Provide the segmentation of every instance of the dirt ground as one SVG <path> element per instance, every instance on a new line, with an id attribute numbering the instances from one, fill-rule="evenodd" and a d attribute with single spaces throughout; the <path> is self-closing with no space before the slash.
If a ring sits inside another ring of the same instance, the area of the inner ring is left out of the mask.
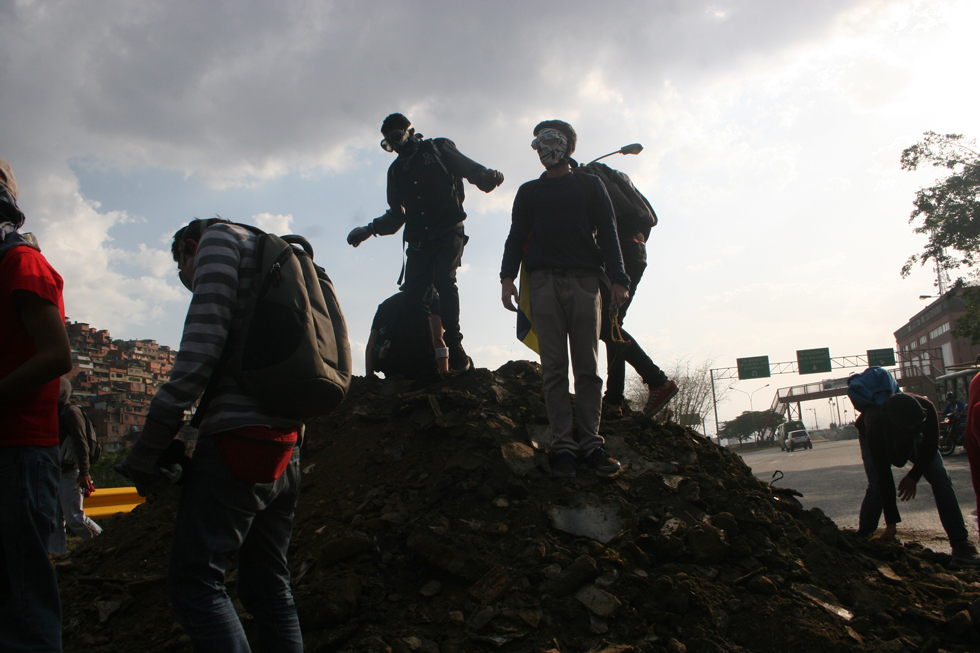
<path id="1" fill-rule="evenodd" d="M 348 400 L 333 413 L 310 424 L 302 454 L 303 488 L 289 553 L 293 587 L 308 652 L 435 653 L 492 651 L 581 653 L 684 652 L 980 651 L 980 570 L 957 568 L 948 556 L 914 545 L 871 543 L 841 531 L 817 509 L 804 511 L 790 488 L 771 488 L 754 477 L 738 456 L 675 424 L 660 424 L 635 413 L 602 422 L 609 452 L 624 463 L 624 471 L 609 479 L 581 467 L 574 481 L 550 477 L 547 428 L 537 364 L 516 360 L 495 371 L 479 369 L 419 391 L 398 382 L 356 378 Z M 70 557 L 57 562 L 63 601 L 65 651 L 190 651 L 190 644 L 172 615 L 164 584 L 176 505 L 160 498 L 107 522 L 103 536 L 75 547 Z M 253 618 L 240 608 L 247 631 Z M 233 597 L 235 571 L 227 579 Z"/>

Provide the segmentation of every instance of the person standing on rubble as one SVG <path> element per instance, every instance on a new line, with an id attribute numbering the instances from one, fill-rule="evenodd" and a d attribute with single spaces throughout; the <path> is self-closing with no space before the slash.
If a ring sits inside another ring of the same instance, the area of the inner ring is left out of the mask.
<path id="1" fill-rule="evenodd" d="M 572 126 L 561 120 L 546 120 L 534 127 L 532 145 L 546 171 L 539 178 L 521 185 L 514 200 L 511 229 L 505 243 L 500 275 L 504 308 L 517 312 L 514 300 L 519 300 L 515 283 L 522 260 L 530 276 L 530 300 L 541 360 L 544 396 L 556 459 L 552 473 L 565 478 L 575 476 L 580 453 L 585 464 L 599 473 L 615 474 L 622 466 L 603 449 L 604 440 L 598 433 L 601 414 L 602 380 L 598 373 L 598 342 L 601 320 L 600 284 L 611 281 L 611 303 L 618 306 L 627 300 L 630 281 L 624 269 L 611 202 L 602 182 L 593 175 L 572 172 L 570 160 L 578 139 Z M 568 354 L 570 345 L 575 387 L 574 413 L 578 423 L 578 442 L 573 435 L 573 409 L 568 390 Z"/>
<path id="2" fill-rule="evenodd" d="M 237 597 L 255 620 L 257 638 L 262 651 L 302 652 L 303 642 L 290 584 L 287 555 L 298 497 L 301 421 L 275 414 L 246 393 L 231 374 L 221 375 L 199 428 L 192 464 L 184 470 L 167 583 L 176 619 L 199 651 L 249 651 L 249 645 L 235 607 L 226 589 L 226 572 L 231 556 L 238 556 Z M 158 491 L 170 484 L 162 474 L 160 461 L 181 428 L 184 413 L 201 397 L 223 353 L 230 332 L 239 328 L 247 308 L 237 298 L 248 297 L 257 273 L 257 234 L 245 228 L 219 219 L 193 221 L 175 233 L 171 251 L 182 282 L 192 293 L 180 346 L 168 383 L 161 387 L 151 402 L 142 432 L 123 464 L 123 473 L 134 481 L 141 495 Z"/>
<path id="3" fill-rule="evenodd" d="M 66 527 L 83 540 L 90 540 L 102 533 L 102 528 L 84 513 L 84 497 L 96 491 L 90 475 L 90 461 L 88 421 L 79 407 L 70 402 L 72 386 L 67 377 L 61 377 L 58 404 L 59 435 L 61 451 L 61 474 L 59 490 L 59 500 L 55 531 L 49 543 L 49 551 L 56 555 L 65 555 L 67 551 Z"/>
<path id="4" fill-rule="evenodd" d="M 848 395 L 856 409 L 861 413 L 855 423 L 858 430 L 862 457 L 868 484 L 859 515 L 858 536 L 869 537 L 876 532 L 882 512 L 887 525 L 878 540 L 895 540 L 897 525 L 901 520 L 896 501 L 896 489 L 891 466 L 902 467 L 912 461 L 913 466 L 897 486 L 897 497 L 904 501 L 915 499 L 917 482 L 924 477 L 931 486 L 940 520 L 948 536 L 954 560 L 964 564 L 980 564 L 980 557 L 970 540 L 951 479 L 938 452 L 939 436 L 938 411 L 929 399 L 915 394 L 902 392 L 889 372 L 879 367 L 872 367 L 862 373 L 852 376 L 848 383 Z"/>
<path id="5" fill-rule="evenodd" d="M 355 228 L 348 235 L 348 243 L 355 247 L 371 236 L 395 234 L 404 225 L 404 242 L 408 246 L 402 288 L 411 302 L 428 310 L 423 299 L 431 284 L 440 295 L 445 342 L 449 351 L 449 370 L 456 372 L 472 369 L 472 362 L 463 349 L 459 320 L 460 306 L 456 275 L 468 237 L 464 233 L 464 178 L 486 193 L 493 191 L 505 180 L 500 172 L 486 168 L 461 154 L 451 140 L 444 138 L 423 140 L 403 114 L 393 113 L 385 118 L 381 127 L 383 150 L 399 154 L 388 170 L 387 187 L 388 212 L 364 226 Z"/>
<path id="6" fill-rule="evenodd" d="M 64 324 L 63 280 L 45 259 L 32 235 L 19 232 L 26 218 L 17 205 L 18 187 L 9 163 L 0 159 L 0 343 L 0 458 L 0 651 L 62 652 L 62 614 L 56 574 L 48 556 L 48 543 L 54 528 L 60 473 L 57 406 L 61 376 L 72 370 L 71 350 Z"/>
<path id="7" fill-rule="evenodd" d="M 972 484 L 975 491 L 977 506 L 978 526 L 980 526 L 980 374 L 976 374 L 971 382 L 968 393 L 967 416 L 965 435 L 965 446 L 970 467 Z M 980 366 L 980 357 L 978 357 L 976 363 Z"/>

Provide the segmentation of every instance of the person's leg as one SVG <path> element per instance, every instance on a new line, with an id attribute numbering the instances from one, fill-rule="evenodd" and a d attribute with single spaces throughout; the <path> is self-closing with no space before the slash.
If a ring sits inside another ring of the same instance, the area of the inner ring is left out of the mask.
<path id="1" fill-rule="evenodd" d="M 251 649 L 225 584 L 225 575 L 229 557 L 238 552 L 261 505 L 253 490 L 256 486 L 239 480 L 224 465 L 214 440 L 202 437 L 197 444 L 192 468 L 186 473 L 176 520 L 167 585 L 176 618 L 197 650 L 219 653 L 248 653 Z"/>
<path id="2" fill-rule="evenodd" d="M 598 434 L 601 412 L 602 380 L 598 373 L 598 339 L 600 327 L 600 311 L 599 282 L 598 277 L 574 277 L 568 279 L 567 326 L 575 388 L 575 412 L 579 428 L 579 452 L 586 455 L 604 444 L 603 438 Z"/>
<path id="3" fill-rule="evenodd" d="M 52 532 L 57 509 L 60 468 L 58 447 L 0 447 L 0 650 L 7 652 L 61 652 L 62 616 L 56 574 L 48 556 L 48 545 Z"/>
<path id="4" fill-rule="evenodd" d="M 869 536 L 877 530 L 882 512 L 882 503 L 878 492 L 877 475 L 873 465 L 869 448 L 866 437 L 862 436 L 859 441 L 863 464 L 868 483 L 859 514 L 859 525 L 857 533 L 860 536 Z"/>
<path id="5" fill-rule="evenodd" d="M 954 552 L 972 548 L 964 520 L 951 479 L 944 465 L 942 457 L 937 451 L 931 460 L 925 465 L 923 477 L 931 486 L 940 520 L 949 539 L 951 547 Z"/>
<path id="6" fill-rule="evenodd" d="M 668 376 L 659 368 L 639 345 L 637 341 L 626 331 L 622 330 L 623 339 L 631 342 L 625 349 L 623 356 L 624 362 L 629 363 L 636 371 L 641 378 L 651 389 L 658 388 L 668 381 Z"/>
<path id="7" fill-rule="evenodd" d="M 265 652 L 288 653 L 303 653 L 303 641 L 295 605 L 290 587 L 290 577 L 287 565 L 287 554 L 299 492 L 300 480 L 299 448 L 297 447 L 287 468 L 273 486 L 271 502 L 257 514 L 239 552 L 238 581 L 238 595 L 246 609 L 254 616 L 260 650 Z"/>
<path id="8" fill-rule="evenodd" d="M 450 349 L 460 346 L 463 337 L 460 330 L 460 302 L 457 281 L 457 270 L 460 265 L 467 238 L 461 224 L 449 233 L 433 241 L 432 283 L 439 294 L 440 301 L 442 325 L 444 329 L 444 340 Z"/>
<path id="9" fill-rule="evenodd" d="M 542 271 L 530 273 L 530 295 L 542 369 L 543 393 L 552 436 L 552 448 L 557 453 L 567 452 L 574 455 L 578 448 L 572 434 L 572 408 L 568 388 L 568 336 L 566 316 L 558 296 L 567 285 L 567 277 L 555 275 L 551 272 Z"/>
<path id="10" fill-rule="evenodd" d="M 66 526 L 75 534 L 83 539 L 88 540 L 93 538 L 102 532 L 101 527 L 85 515 L 83 507 L 84 495 L 82 489 L 78 487 L 78 478 L 79 472 L 77 468 L 62 474 L 62 481 L 60 489 L 60 506 L 64 513 Z"/>
<path id="11" fill-rule="evenodd" d="M 977 501 L 977 506 L 978 526 L 980 526 L 980 440 L 975 433 L 967 431 L 965 435 L 965 447 L 967 454 L 970 467 L 972 483 L 974 488 Z"/>

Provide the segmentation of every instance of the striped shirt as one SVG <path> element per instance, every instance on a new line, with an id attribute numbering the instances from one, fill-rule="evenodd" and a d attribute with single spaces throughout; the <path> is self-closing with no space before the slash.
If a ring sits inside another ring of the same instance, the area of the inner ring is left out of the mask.
<path id="1" fill-rule="evenodd" d="M 155 394 L 146 417 L 162 426 L 171 436 L 166 438 L 154 434 L 157 429 L 145 429 L 132 453 L 147 459 L 151 451 L 157 455 L 164 449 L 179 429 L 184 413 L 201 397 L 228 341 L 229 333 L 236 333 L 243 321 L 245 304 L 257 275 L 256 265 L 257 234 L 236 225 L 219 223 L 206 229 L 202 234 L 195 258 L 193 294 L 185 322 L 180 346 L 169 381 Z M 199 435 L 204 436 L 245 426 L 264 426 L 274 428 L 298 428 L 302 421 L 276 414 L 245 393 L 230 373 L 221 377 L 199 429 Z"/>

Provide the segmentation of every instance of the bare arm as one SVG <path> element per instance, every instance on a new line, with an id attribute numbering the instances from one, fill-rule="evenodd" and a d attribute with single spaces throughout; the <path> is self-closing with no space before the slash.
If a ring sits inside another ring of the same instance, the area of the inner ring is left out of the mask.
<path id="1" fill-rule="evenodd" d="M 18 290 L 14 292 L 14 301 L 22 321 L 36 348 L 36 353 L 11 373 L 0 380 L 0 404 L 8 404 L 24 393 L 31 391 L 71 371 L 72 367 L 71 350 L 64 324 L 57 306 L 30 291 Z"/>
<path id="2" fill-rule="evenodd" d="M 432 314 L 429 318 L 430 334 L 432 341 L 433 348 L 437 353 L 435 361 L 438 371 L 445 373 L 449 371 L 448 364 L 448 349 L 443 337 L 444 331 L 442 324 L 440 314 Z M 446 351 L 446 355 L 441 357 L 439 355 L 440 350 Z"/>

